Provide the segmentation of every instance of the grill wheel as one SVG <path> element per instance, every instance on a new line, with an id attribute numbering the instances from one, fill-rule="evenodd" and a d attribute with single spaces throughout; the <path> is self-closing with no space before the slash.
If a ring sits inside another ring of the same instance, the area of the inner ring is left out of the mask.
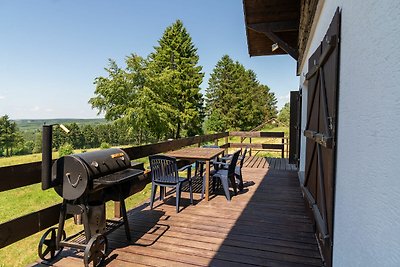
<path id="1" fill-rule="evenodd" d="M 108 243 L 107 239 L 104 235 L 100 234 L 95 234 L 89 241 L 84 252 L 84 263 L 85 267 L 91 266 L 95 267 L 100 266 L 103 262 L 106 256 L 107 246 L 108 248 Z"/>
<path id="2" fill-rule="evenodd" d="M 62 251 L 63 247 L 59 247 L 57 250 L 56 240 L 58 227 L 54 227 L 47 230 L 42 237 L 39 243 L 38 250 L 38 254 L 41 259 L 46 261 L 50 261 L 56 257 Z M 63 229 L 62 239 L 66 239 L 66 234 L 64 230 Z"/>

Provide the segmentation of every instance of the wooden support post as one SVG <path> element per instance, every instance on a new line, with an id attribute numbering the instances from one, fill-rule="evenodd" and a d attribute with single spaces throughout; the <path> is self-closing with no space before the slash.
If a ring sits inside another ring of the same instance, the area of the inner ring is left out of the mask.
<path id="1" fill-rule="evenodd" d="M 227 135 L 225 138 L 225 144 L 229 144 L 229 138 Z M 226 147 L 225 150 L 225 154 L 228 154 L 228 147 Z"/>
<path id="2" fill-rule="evenodd" d="M 252 149 L 250 145 L 249 152 L 249 156 L 252 156 Z M 251 145 L 252 141 L 252 139 L 250 136 L 249 138 L 249 142 Z"/>
<path id="3" fill-rule="evenodd" d="M 220 140 L 216 139 L 215 138 L 214 143 L 217 147 L 218 145 L 218 141 Z"/>
<path id="4" fill-rule="evenodd" d="M 286 138 L 286 155 L 288 159 L 289 157 L 289 148 L 290 146 L 289 145 L 290 139 L 288 138 Z"/>
<path id="5" fill-rule="evenodd" d="M 117 218 L 121 218 L 122 214 L 121 216 L 121 203 L 118 201 L 114 201 L 114 217 Z"/>
<path id="6" fill-rule="evenodd" d="M 282 139 L 282 148 L 281 157 L 284 158 L 285 156 L 285 139 Z"/>

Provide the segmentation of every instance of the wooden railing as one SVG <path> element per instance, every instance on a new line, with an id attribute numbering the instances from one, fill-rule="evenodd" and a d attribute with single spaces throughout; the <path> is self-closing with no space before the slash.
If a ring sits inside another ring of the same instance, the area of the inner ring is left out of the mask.
<path id="1" fill-rule="evenodd" d="M 230 147 L 235 148 L 239 148 L 248 146 L 252 149 L 280 149 L 283 157 L 285 148 L 284 143 L 284 133 L 252 132 L 235 132 L 227 133 L 221 133 L 191 137 L 145 145 L 126 148 L 122 148 L 129 156 L 131 160 L 133 160 L 149 156 L 154 154 L 163 153 L 181 148 L 187 146 L 196 145 L 201 146 L 202 143 L 213 142 L 227 149 Z M 11 220 L 0 224 L 0 249 L 11 244 L 45 229 L 58 223 L 60 206 L 62 204 L 57 204 L 40 210 Z M 31 163 L 0 167 L 0 192 L 39 183 L 41 182 L 41 161 Z M 229 143 L 228 136 L 250 137 L 248 138 L 256 137 L 275 138 L 282 139 L 282 143 L 278 144 L 273 144 L 245 143 Z M 146 174 L 133 184 L 129 195 L 142 191 L 147 184 L 151 182 L 150 175 Z M 120 217 L 119 210 L 119 203 L 115 202 L 115 217 Z M 143 164 L 140 163 L 133 166 L 137 168 L 143 168 Z M 218 139 L 225 139 L 223 144 L 218 143 Z"/>
<path id="2" fill-rule="evenodd" d="M 251 132 L 246 132 L 240 131 L 238 132 L 230 132 L 228 136 L 233 136 L 240 137 L 240 143 L 230 143 L 229 146 L 234 148 L 238 148 L 249 147 L 249 155 L 251 156 L 253 150 L 280 150 L 282 159 L 285 157 L 285 146 L 288 154 L 288 142 L 284 142 L 288 140 L 284 135 L 284 132 L 261 132 L 257 131 Z M 261 138 L 278 139 L 278 142 L 266 143 L 252 143 L 253 138 Z M 247 139 L 250 141 L 246 143 L 244 141 Z"/>

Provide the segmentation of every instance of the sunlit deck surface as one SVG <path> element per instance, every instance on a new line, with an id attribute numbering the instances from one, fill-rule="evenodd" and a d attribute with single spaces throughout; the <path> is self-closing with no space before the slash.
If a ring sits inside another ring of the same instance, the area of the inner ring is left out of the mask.
<path id="1" fill-rule="evenodd" d="M 154 210 L 149 210 L 148 202 L 128 212 L 131 229 L 132 242 L 127 243 L 123 226 L 108 235 L 109 247 L 109 254 L 106 262 L 107 266 L 266 266 L 323 266 L 311 224 L 307 217 L 296 173 L 290 165 L 291 170 L 287 170 L 286 160 L 269 164 L 270 168 L 255 164 L 251 165 L 249 160 L 260 160 L 249 158 L 247 167 L 243 169 L 245 188 L 243 192 L 233 197 L 231 202 L 227 201 L 221 191 L 211 197 L 210 201 L 200 200 L 200 194 L 194 194 L 196 205 L 190 206 L 186 193 L 182 196 L 181 213 L 175 213 L 175 194 L 168 195 L 165 202 L 156 201 Z M 65 250 L 57 262 L 53 262 L 54 266 L 83 266 L 82 253 L 77 253 L 72 250 Z"/>

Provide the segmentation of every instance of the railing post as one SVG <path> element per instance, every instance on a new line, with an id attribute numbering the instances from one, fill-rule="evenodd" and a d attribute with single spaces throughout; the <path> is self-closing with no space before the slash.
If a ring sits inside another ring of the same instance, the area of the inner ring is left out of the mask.
<path id="1" fill-rule="evenodd" d="M 283 137 L 282 142 L 282 146 L 281 157 L 284 158 L 285 156 L 284 152 L 285 154 L 285 140 Z"/>
<path id="2" fill-rule="evenodd" d="M 225 144 L 229 144 L 229 139 L 229 135 L 225 137 Z M 229 145 L 225 148 L 225 153 L 228 154 L 228 149 Z"/>
<path id="3" fill-rule="evenodd" d="M 252 149 L 250 145 L 249 150 L 249 156 L 252 156 Z M 250 136 L 249 138 L 249 142 L 251 145 L 252 141 L 252 139 Z"/>
<path id="4" fill-rule="evenodd" d="M 215 138 L 214 143 L 217 147 L 218 145 L 218 141 L 220 140 L 216 139 Z"/>
<path id="5" fill-rule="evenodd" d="M 121 215 L 121 203 L 118 201 L 114 201 L 114 218 L 119 218 L 123 217 Z"/>
<path id="6" fill-rule="evenodd" d="M 289 145 L 290 139 L 288 138 L 286 138 L 286 157 L 289 158 L 289 148 L 290 146 L 289 147 L 290 143 Z"/>

